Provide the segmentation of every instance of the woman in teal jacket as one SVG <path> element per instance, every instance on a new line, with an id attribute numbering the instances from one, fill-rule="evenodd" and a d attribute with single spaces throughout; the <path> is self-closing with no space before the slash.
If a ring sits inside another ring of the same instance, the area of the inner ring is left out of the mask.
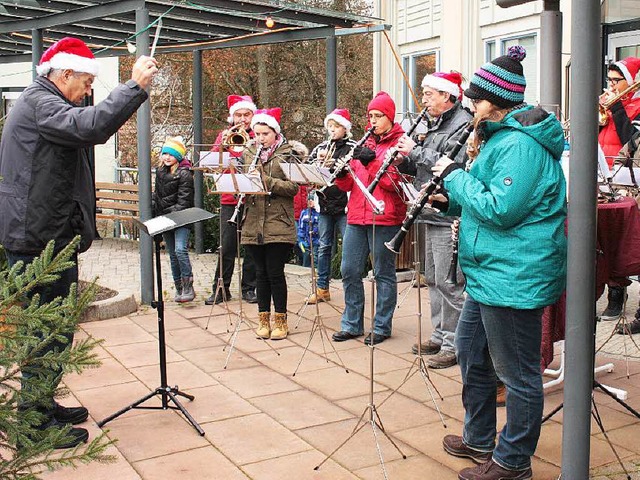
<path id="1" fill-rule="evenodd" d="M 444 449 L 454 455 L 470 458 L 480 465 L 462 470 L 459 475 L 461 480 L 502 479 L 528 479 L 532 477 L 531 460 L 539 437 L 543 406 L 543 391 L 540 364 L 541 322 L 543 308 L 555 302 L 564 288 L 566 268 L 566 243 L 564 229 L 566 214 L 566 188 L 560 162 L 564 141 L 562 128 L 556 117 L 539 107 L 534 108 L 523 103 L 526 83 L 523 75 L 521 62 L 526 53 L 522 47 L 511 47 L 509 54 L 484 65 L 474 76 L 465 94 L 474 104 L 476 133 L 471 151 L 478 154 L 468 173 L 448 159 L 440 159 L 433 174 L 441 176 L 448 198 L 447 215 L 461 215 L 459 258 L 467 283 L 467 297 L 456 332 L 458 359 L 462 372 L 465 419 L 462 436 L 448 435 L 443 440 Z M 502 380 L 506 387 L 507 421 L 496 444 L 496 379 Z"/>

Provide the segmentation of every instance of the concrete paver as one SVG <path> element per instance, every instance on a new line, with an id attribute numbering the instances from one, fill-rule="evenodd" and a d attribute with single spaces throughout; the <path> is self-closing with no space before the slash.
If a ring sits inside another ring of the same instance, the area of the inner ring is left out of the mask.
<path id="1" fill-rule="evenodd" d="M 63 471 L 46 474 L 45 478 L 144 480 L 160 478 L 206 479 L 367 479 L 384 478 L 371 428 L 368 424 L 316 472 L 312 468 L 348 437 L 369 401 L 369 350 L 361 340 L 334 344 L 345 366 L 339 366 L 333 349 L 316 333 L 296 375 L 292 375 L 308 343 L 315 307 L 307 306 L 297 329 L 293 329 L 310 288 L 307 270 L 287 267 L 291 336 L 285 341 L 270 343 L 280 355 L 255 338 L 248 325 L 243 323 L 227 368 L 223 368 L 230 348 L 223 349 L 237 321 L 238 301 L 213 308 L 202 305 L 209 294 L 215 255 L 192 255 L 198 298 L 192 305 L 175 305 L 167 258 L 163 258 L 166 306 L 165 327 L 167 331 L 169 383 L 197 397 L 183 404 L 207 432 L 201 438 L 177 411 L 130 411 L 108 424 L 109 436 L 119 440 L 111 449 L 116 458 L 115 464 L 82 466 L 77 472 Z M 446 454 L 440 445 L 443 435 L 460 432 L 463 418 L 459 369 L 431 371 L 429 377 L 445 400 L 436 399 L 448 426 L 444 429 L 423 379 L 417 374 L 377 410 L 384 425 L 408 458 L 404 460 L 383 435 L 378 435 L 389 479 L 457 479 L 456 472 L 470 463 Z M 136 314 L 111 320 L 82 324 L 79 336 L 92 335 L 106 340 L 99 352 L 103 366 L 65 379 L 72 394 L 91 410 L 92 422 L 87 422 L 93 436 L 100 432 L 93 423 L 136 400 L 159 384 L 156 311 L 143 306 Z M 416 289 L 406 289 L 398 288 L 404 299 L 394 318 L 394 336 L 376 349 L 374 387 L 377 405 L 401 382 L 415 358 L 408 352 L 415 339 L 417 302 Z M 102 285 L 139 296 L 139 266 L 137 243 L 110 239 L 98 242 L 80 258 L 81 278 L 90 280 L 99 275 Z M 629 391 L 629 404 L 640 409 L 640 352 L 628 339 L 614 334 L 598 355 L 598 363 L 614 361 L 615 371 L 597 375 L 602 382 Z M 595 394 L 608 433 L 636 480 L 640 469 L 640 422 L 607 396 Z M 534 461 L 534 479 L 552 480 L 560 474 L 562 411 L 544 426 Z M 598 429 L 592 427 L 592 462 L 594 478 L 612 480 L 619 477 L 620 468 Z M 332 282 L 332 305 L 320 305 L 320 313 L 329 335 L 339 327 L 342 294 L 339 282 Z M 545 392 L 546 412 L 562 401 L 562 385 Z M 425 339 L 430 330 L 427 290 L 422 290 L 423 327 Z M 598 325 L 597 344 L 606 340 L 615 325 L 609 322 Z M 634 315 L 638 286 L 630 287 L 629 318 Z M 257 318 L 255 305 L 242 305 L 249 324 Z M 237 285 L 235 277 L 231 292 L 237 300 Z M 504 409 L 499 409 L 498 422 L 504 422 Z M 159 405 L 156 398 L 148 404 Z"/>

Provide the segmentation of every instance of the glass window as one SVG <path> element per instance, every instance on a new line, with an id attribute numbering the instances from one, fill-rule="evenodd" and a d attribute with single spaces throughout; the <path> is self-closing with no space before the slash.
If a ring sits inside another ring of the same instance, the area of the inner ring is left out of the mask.
<path id="1" fill-rule="evenodd" d="M 501 55 L 506 54 L 509 47 L 516 45 L 523 46 L 526 50 L 527 54 L 522 63 L 527 85 L 525 93 L 525 101 L 530 104 L 534 104 L 538 103 L 538 66 L 537 39 L 535 35 L 506 39 L 501 42 Z"/>
<path id="2" fill-rule="evenodd" d="M 497 57 L 496 50 L 496 43 L 495 41 L 491 41 L 486 43 L 485 54 L 485 61 L 490 61 Z"/>
<path id="3" fill-rule="evenodd" d="M 437 56 L 436 52 L 428 52 L 430 53 L 419 54 L 409 57 L 403 57 L 403 66 L 411 83 L 412 89 L 420 102 L 422 86 L 421 88 L 422 79 L 427 75 L 435 72 L 437 67 Z M 415 112 L 421 107 L 416 107 L 410 92 L 405 83 L 403 89 L 403 108 L 404 112 Z"/>
<path id="4" fill-rule="evenodd" d="M 627 46 L 616 48 L 616 59 L 619 60 L 629 57 L 640 57 L 640 45 L 630 45 L 632 46 Z"/>

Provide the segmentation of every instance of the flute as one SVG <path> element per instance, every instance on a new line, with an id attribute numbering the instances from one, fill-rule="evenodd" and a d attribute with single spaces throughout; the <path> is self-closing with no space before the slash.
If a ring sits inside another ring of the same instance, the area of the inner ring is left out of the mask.
<path id="1" fill-rule="evenodd" d="M 398 155 L 400 153 L 396 149 L 392 154 L 388 156 L 382 164 L 372 182 L 369 184 L 368 189 L 369 193 L 373 193 L 381 179 Z M 425 107 L 414 121 L 410 128 L 405 134 L 410 137 L 413 133 L 421 121 L 426 117 L 427 113 L 427 107 Z"/>
<path id="2" fill-rule="evenodd" d="M 411 207 L 408 211 L 399 231 L 390 241 L 385 242 L 385 246 L 394 253 L 399 254 L 401 246 L 409 230 L 428 201 L 429 197 L 432 195 L 442 182 L 442 178 L 438 176 L 434 176 L 421 191 L 419 195 Z M 470 121 L 467 125 L 454 146 L 445 156 L 453 161 L 460 150 L 465 144 L 474 127 L 473 121 Z"/>

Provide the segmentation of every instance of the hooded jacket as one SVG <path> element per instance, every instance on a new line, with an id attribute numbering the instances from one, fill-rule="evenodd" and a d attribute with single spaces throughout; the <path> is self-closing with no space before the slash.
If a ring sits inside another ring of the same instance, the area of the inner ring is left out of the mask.
<path id="1" fill-rule="evenodd" d="M 565 230 L 566 208 L 566 186 L 560 163 L 564 140 L 562 128 L 555 116 L 538 107 L 527 106 L 509 113 L 501 122 L 484 122 L 482 126 L 484 143 L 469 172 L 460 169 L 454 170 L 444 178 L 444 185 L 449 195 L 449 208 L 447 214 L 461 215 L 459 246 L 459 261 L 467 282 L 466 291 L 475 300 L 486 305 L 524 309 L 540 308 L 554 303 L 564 289 L 566 272 L 566 243 Z"/>
<path id="2" fill-rule="evenodd" d="M 259 245 L 271 243 L 285 243 L 296 244 L 297 234 L 294 221 L 293 199 L 298 191 L 298 185 L 287 179 L 280 165 L 281 162 L 293 162 L 292 146 L 284 141 L 261 166 L 262 178 L 269 195 L 248 195 L 245 203 L 244 220 L 242 228 L 241 243 L 245 245 Z M 256 145 L 251 145 L 243 155 L 243 163 L 246 167 L 251 164 L 256 154 Z"/>
<path id="3" fill-rule="evenodd" d="M 194 181 L 189 160 L 185 158 L 180 163 L 175 173 L 171 173 L 170 167 L 163 165 L 156 169 L 155 189 L 152 201 L 153 212 L 154 216 L 166 214 L 190 208 L 194 206 Z"/>
<path id="4" fill-rule="evenodd" d="M 402 224 L 406 211 L 406 205 L 396 189 L 396 184 L 403 179 L 394 166 L 390 166 L 386 174 L 382 176 L 373 194 L 376 199 L 384 201 L 384 212 L 380 215 L 375 215 L 375 225 L 393 226 Z M 381 136 L 372 135 L 364 145 L 375 152 L 375 158 L 365 166 L 358 160 L 351 160 L 350 165 L 355 175 L 361 180 L 365 187 L 371 184 L 384 160 L 387 151 L 397 144 L 398 139 L 405 133 L 399 123 L 395 123 L 390 131 Z M 351 174 L 336 179 L 335 183 L 342 191 L 351 192 L 348 204 L 347 223 L 354 225 L 372 225 L 374 221 L 372 207 L 360 188 L 356 185 Z"/>
<path id="5" fill-rule="evenodd" d="M 77 235 L 81 235 L 80 252 L 86 251 L 97 236 L 95 222 L 95 188 L 93 167 L 90 160 L 89 150 L 93 145 L 106 143 L 149 96 L 133 79 L 119 85 L 101 102 L 95 106 L 79 107 L 70 102 L 51 81 L 39 76 L 21 95 L 8 117 L 3 130 L 0 151 L 0 242 L 7 250 L 20 253 L 39 254 L 50 240 L 55 240 L 55 250 L 59 251 Z"/>

